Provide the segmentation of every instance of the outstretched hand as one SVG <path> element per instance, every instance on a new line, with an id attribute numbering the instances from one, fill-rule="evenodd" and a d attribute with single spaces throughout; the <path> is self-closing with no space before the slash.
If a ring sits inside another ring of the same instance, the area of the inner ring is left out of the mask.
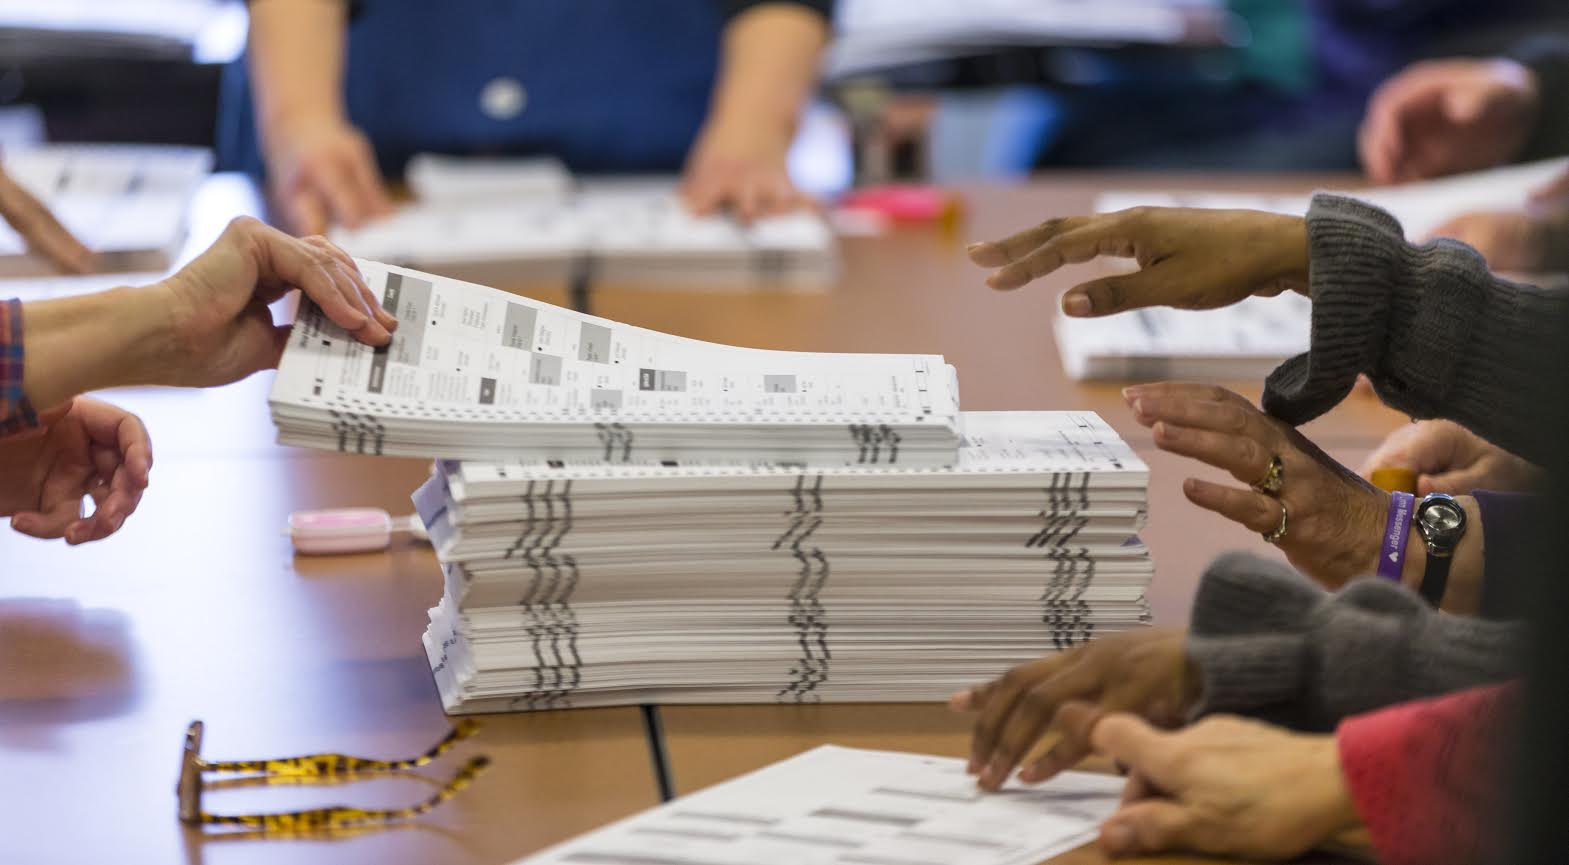
<path id="1" fill-rule="evenodd" d="M 1087 262 L 1100 257 L 1131 258 L 1140 266 L 1138 271 L 1091 280 L 1068 290 L 1061 305 L 1069 316 L 1095 317 L 1152 306 L 1207 310 L 1234 304 L 1252 295 L 1275 295 L 1289 289 L 1307 292 L 1308 253 L 1305 221 L 1300 218 L 1256 211 L 1140 207 L 1108 214 L 1051 219 L 1000 240 L 975 243 L 967 249 L 973 263 L 995 269 L 986 282 L 996 290 L 1014 290 L 1072 263 Z"/>

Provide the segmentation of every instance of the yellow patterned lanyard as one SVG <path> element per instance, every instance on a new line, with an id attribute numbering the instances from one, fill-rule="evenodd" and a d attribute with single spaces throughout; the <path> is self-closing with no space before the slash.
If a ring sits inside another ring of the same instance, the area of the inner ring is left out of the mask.
<path id="1" fill-rule="evenodd" d="M 484 755 L 470 759 L 430 798 L 407 807 L 391 809 L 366 809 L 338 806 L 256 815 L 214 815 L 201 810 L 201 795 L 205 784 L 203 773 L 246 773 L 257 779 L 292 779 L 351 780 L 361 775 L 399 773 L 427 765 L 478 729 L 477 722 L 466 719 L 457 723 L 441 741 L 417 757 L 399 760 L 383 760 L 328 753 L 274 759 L 243 761 L 207 761 L 199 756 L 204 727 L 201 721 L 193 721 L 187 729 L 177 790 L 180 819 L 187 824 L 237 826 L 265 832 L 292 833 L 343 829 L 396 822 L 423 814 L 456 795 L 490 763 Z"/>

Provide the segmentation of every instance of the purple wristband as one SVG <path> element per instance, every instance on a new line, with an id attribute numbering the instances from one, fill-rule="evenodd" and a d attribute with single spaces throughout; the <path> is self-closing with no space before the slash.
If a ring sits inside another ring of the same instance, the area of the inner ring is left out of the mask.
<path id="1" fill-rule="evenodd" d="M 1410 532 L 1414 495 L 1403 492 L 1392 492 L 1377 572 L 1378 576 L 1397 582 L 1401 581 L 1404 559 Z"/>

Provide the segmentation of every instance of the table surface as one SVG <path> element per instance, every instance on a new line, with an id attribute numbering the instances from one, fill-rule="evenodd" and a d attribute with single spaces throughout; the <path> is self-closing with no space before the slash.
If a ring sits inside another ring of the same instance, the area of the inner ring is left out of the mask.
<path id="1" fill-rule="evenodd" d="M 392 807 L 423 798 L 462 758 L 483 752 L 495 761 L 473 787 L 408 828 L 327 839 L 224 839 L 178 825 L 173 792 L 183 728 L 192 718 L 206 721 L 205 755 L 215 759 L 252 758 L 325 750 L 394 757 L 421 752 L 447 729 L 420 644 L 427 609 L 440 598 L 439 574 L 429 549 L 401 543 L 385 554 L 295 559 L 280 530 L 289 511 L 356 504 L 409 512 L 408 495 L 429 470 L 423 461 L 366 458 L 277 448 L 265 404 L 266 376 L 212 391 L 131 390 L 109 396 L 145 417 L 156 447 L 153 482 L 137 514 L 112 539 L 75 550 L 0 531 L 0 809 L 5 825 L 32 830 L 0 832 L 0 862 L 46 863 L 103 860 L 134 863 L 373 862 L 503 863 L 658 802 L 659 789 L 640 711 L 635 708 L 487 716 L 478 735 L 418 775 L 334 787 L 280 786 L 211 792 L 206 810 L 233 813 L 342 803 Z M 1044 178 L 1024 186 L 967 188 L 968 224 L 959 236 L 915 229 L 844 243 L 845 278 L 834 291 L 819 295 L 683 293 L 607 285 L 594 293 L 594 313 L 699 339 L 803 350 L 941 352 L 959 368 L 965 406 L 974 409 L 1094 409 L 1106 417 L 1152 466 L 1151 524 L 1145 535 L 1158 565 L 1150 595 L 1157 622 L 1179 624 L 1204 563 L 1222 549 L 1241 547 L 1275 554 L 1256 537 L 1182 501 L 1178 482 L 1196 466 L 1152 450 L 1148 433 L 1131 422 L 1114 386 L 1074 384 L 1062 378 L 1050 327 L 1057 292 L 1074 278 L 1060 273 L 1026 292 L 991 293 L 962 255 L 964 241 L 1000 235 L 1049 216 L 1087 210 L 1096 191 L 1114 186 L 1160 186 L 1161 177 L 1076 175 Z M 965 723 L 938 706 L 671 707 L 661 710 L 669 772 L 677 792 L 689 791 L 824 743 L 961 755 L 966 743 Z M 1306 429 L 1331 454 L 1353 465 L 1402 418 L 1368 398 L 1355 398 Z M 205 245 L 231 214 L 255 209 L 253 192 L 219 177 L 193 219 L 193 247 Z M 1274 178 L 1226 183 L 1281 191 L 1315 185 L 1309 178 Z M 1089 848 L 1060 859 L 1077 865 L 1100 860 Z M 1209 177 L 1164 183 L 1215 186 Z"/>

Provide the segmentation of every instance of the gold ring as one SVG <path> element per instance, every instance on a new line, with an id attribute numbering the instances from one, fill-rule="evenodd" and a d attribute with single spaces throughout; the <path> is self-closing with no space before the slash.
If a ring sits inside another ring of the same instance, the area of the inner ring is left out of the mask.
<path id="1" fill-rule="evenodd" d="M 1281 514 L 1279 525 L 1271 532 L 1262 534 L 1263 539 L 1267 542 L 1272 544 L 1276 544 L 1286 536 L 1288 525 L 1288 511 L 1284 502 L 1280 500 Z"/>
<path id="2" fill-rule="evenodd" d="M 1255 491 L 1272 496 L 1278 494 L 1283 486 L 1283 462 L 1278 454 L 1272 456 L 1269 467 L 1264 477 L 1251 485 Z"/>

